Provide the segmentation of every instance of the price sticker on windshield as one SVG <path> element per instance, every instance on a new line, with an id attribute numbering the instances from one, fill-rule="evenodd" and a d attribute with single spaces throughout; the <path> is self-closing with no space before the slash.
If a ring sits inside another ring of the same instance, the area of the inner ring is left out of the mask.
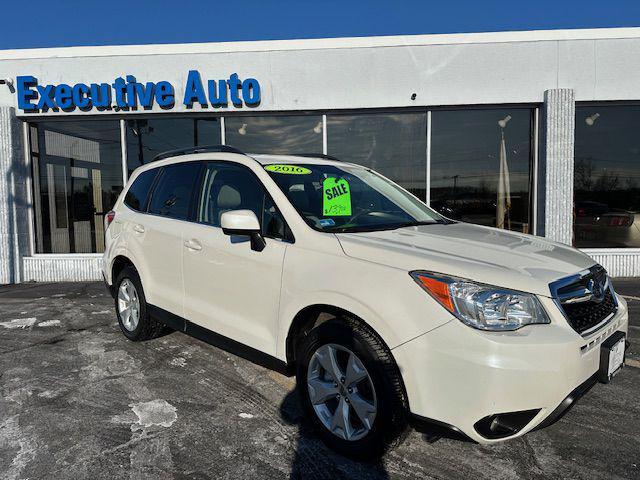
<path id="1" fill-rule="evenodd" d="M 271 172 L 283 174 L 303 175 L 312 174 L 311 170 L 307 168 L 295 165 L 285 164 L 274 164 L 265 166 L 265 170 Z"/>
<path id="2" fill-rule="evenodd" d="M 344 179 L 337 179 L 333 177 L 328 177 L 323 182 L 323 216 L 351 216 L 352 212 L 351 205 L 351 196 L 349 183 Z"/>

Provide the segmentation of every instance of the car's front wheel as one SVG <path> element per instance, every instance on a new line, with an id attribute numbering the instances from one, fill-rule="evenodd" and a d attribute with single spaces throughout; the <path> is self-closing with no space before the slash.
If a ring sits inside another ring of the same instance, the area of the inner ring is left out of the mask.
<path id="1" fill-rule="evenodd" d="M 357 458 L 369 458 L 381 455 L 388 446 L 399 438 L 406 428 L 406 400 L 399 372 L 388 349 L 377 335 L 363 323 L 355 319 L 347 317 L 328 321 L 311 330 L 303 340 L 298 351 L 298 363 L 297 380 L 303 404 L 308 417 L 312 419 L 318 433 L 327 445 L 345 455 Z"/>

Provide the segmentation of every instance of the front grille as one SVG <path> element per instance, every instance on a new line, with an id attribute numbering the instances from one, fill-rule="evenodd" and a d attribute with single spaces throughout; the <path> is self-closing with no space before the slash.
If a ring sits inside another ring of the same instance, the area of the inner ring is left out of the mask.
<path id="1" fill-rule="evenodd" d="M 562 305 L 566 316 L 571 326 L 579 333 L 587 331 L 600 323 L 613 313 L 616 309 L 616 304 L 610 289 L 608 289 L 602 302 L 598 303 L 592 302 L 588 302 L 572 304 L 566 304 Z"/>
<path id="2" fill-rule="evenodd" d="M 573 277 L 561 280 L 551 285 L 552 294 L 559 303 L 569 323 L 575 331 L 581 334 L 588 331 L 604 321 L 616 311 L 617 307 L 616 299 L 604 268 L 598 265 Z"/>

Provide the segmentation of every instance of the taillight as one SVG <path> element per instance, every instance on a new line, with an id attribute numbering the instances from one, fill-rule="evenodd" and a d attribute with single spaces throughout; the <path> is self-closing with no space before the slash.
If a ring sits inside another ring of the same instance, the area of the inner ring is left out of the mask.
<path id="1" fill-rule="evenodd" d="M 109 211 L 105 216 L 105 230 L 108 228 L 115 218 L 116 211 Z"/>
<path id="2" fill-rule="evenodd" d="M 609 226 L 618 227 L 616 226 L 625 227 L 631 225 L 632 221 L 630 217 L 628 216 L 620 216 L 616 215 L 609 218 L 608 223 Z"/>

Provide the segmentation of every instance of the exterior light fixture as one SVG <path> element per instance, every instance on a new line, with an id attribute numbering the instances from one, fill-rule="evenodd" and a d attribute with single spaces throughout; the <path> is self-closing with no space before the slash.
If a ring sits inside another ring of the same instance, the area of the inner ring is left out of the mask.
<path id="1" fill-rule="evenodd" d="M 600 114 L 599 113 L 595 113 L 585 118 L 585 123 L 589 126 L 593 126 L 598 118 L 600 117 Z"/>
<path id="2" fill-rule="evenodd" d="M 512 118 L 512 116 L 510 115 L 508 115 L 502 119 L 498 121 L 498 125 L 502 128 L 505 128 L 507 124 Z"/>

